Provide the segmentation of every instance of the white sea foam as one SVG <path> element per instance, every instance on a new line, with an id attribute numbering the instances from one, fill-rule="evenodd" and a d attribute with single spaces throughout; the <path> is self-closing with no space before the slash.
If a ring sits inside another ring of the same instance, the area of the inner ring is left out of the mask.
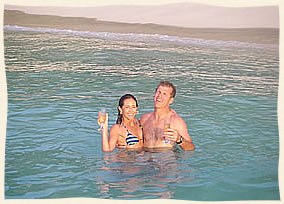
<path id="1" fill-rule="evenodd" d="M 154 43 L 165 42 L 179 44 L 207 45 L 225 47 L 225 46 L 232 47 L 240 47 L 263 48 L 277 48 L 278 50 L 279 45 L 269 44 L 263 44 L 234 41 L 210 40 L 201 39 L 197 38 L 182 37 L 156 34 L 123 33 L 105 32 L 100 32 L 80 31 L 76 31 L 68 29 L 45 28 L 41 27 L 26 27 L 14 25 L 4 25 L 4 30 L 24 31 L 39 32 L 45 32 L 63 34 L 75 35 L 89 37 L 93 37 L 101 39 L 110 40 L 122 40 L 143 42 Z"/>

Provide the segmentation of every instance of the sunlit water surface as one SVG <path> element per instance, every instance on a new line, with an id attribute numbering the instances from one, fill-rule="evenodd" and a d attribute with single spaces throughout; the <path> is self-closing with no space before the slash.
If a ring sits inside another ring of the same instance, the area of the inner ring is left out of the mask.
<path id="1" fill-rule="evenodd" d="M 84 197 L 107 199 L 169 199 L 206 201 L 227 200 L 279 200 L 278 170 L 279 150 L 279 141 L 277 111 L 279 64 L 278 46 L 234 42 L 216 41 L 153 35 L 76 32 L 61 30 L 5 26 L 4 38 L 6 71 L 8 94 L 8 114 L 5 163 L 5 199 L 30 198 L 61 198 Z M 115 123 L 119 97 L 126 93 L 132 93 L 137 97 L 139 104 L 138 118 L 143 114 L 153 110 L 153 96 L 156 86 L 161 79 L 171 80 L 177 86 L 177 96 L 172 107 L 186 122 L 197 149 L 193 152 L 184 152 L 179 149 L 168 152 L 122 151 L 116 150 L 111 153 L 102 153 L 101 148 L 101 140 L 96 121 L 97 115 L 101 107 L 105 107 L 110 115 L 109 121 L 111 125 Z"/>

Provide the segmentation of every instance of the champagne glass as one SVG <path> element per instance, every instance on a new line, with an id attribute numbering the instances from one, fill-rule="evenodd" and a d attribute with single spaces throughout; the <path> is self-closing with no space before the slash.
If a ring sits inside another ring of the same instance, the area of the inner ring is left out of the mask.
<path id="1" fill-rule="evenodd" d="M 105 108 L 101 108 L 101 110 L 99 112 L 99 117 L 98 121 L 99 119 L 100 128 L 98 129 L 99 131 L 103 130 L 103 125 L 106 119 L 106 109 Z"/>
<path id="2" fill-rule="evenodd" d="M 167 118 L 164 122 L 164 132 L 167 132 L 167 129 L 170 128 L 170 122 Z M 169 144 L 170 144 L 170 141 L 169 140 L 165 138 L 164 141 L 164 143 Z"/>

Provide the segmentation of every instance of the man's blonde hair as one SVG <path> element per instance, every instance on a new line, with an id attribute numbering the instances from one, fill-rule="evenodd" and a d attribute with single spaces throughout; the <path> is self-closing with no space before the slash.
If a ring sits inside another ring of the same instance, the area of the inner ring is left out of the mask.
<path id="1" fill-rule="evenodd" d="M 161 80 L 156 89 L 157 92 L 157 90 L 160 86 L 167 87 L 171 87 L 172 89 L 171 96 L 174 98 L 176 94 L 176 88 L 175 87 L 171 82 L 163 80 L 162 82 Z"/>

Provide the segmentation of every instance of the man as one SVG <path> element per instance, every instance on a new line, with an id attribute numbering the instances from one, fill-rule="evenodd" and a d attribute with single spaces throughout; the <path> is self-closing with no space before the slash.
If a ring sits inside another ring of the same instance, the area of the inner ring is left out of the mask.
<path id="1" fill-rule="evenodd" d="M 176 93 L 176 89 L 174 85 L 167 81 L 161 81 L 158 86 L 155 93 L 154 98 L 154 112 L 147 113 L 141 117 L 140 121 L 143 128 L 144 146 L 146 148 L 172 147 L 177 144 L 184 150 L 193 150 L 196 148 L 192 142 L 191 138 L 188 133 L 187 126 L 184 120 L 176 113 L 170 109 L 170 104 L 172 104 Z M 169 123 L 170 127 L 165 127 L 165 123 Z"/>

